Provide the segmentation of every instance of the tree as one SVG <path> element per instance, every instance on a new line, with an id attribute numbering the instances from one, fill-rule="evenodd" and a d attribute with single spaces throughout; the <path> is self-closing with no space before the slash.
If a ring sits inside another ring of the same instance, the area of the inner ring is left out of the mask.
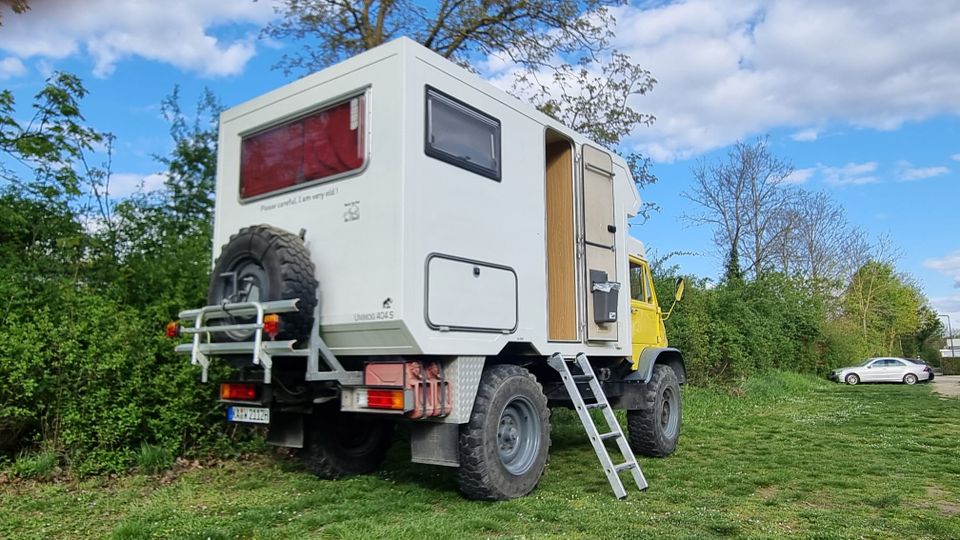
<path id="1" fill-rule="evenodd" d="M 638 126 L 652 124 L 654 117 L 633 109 L 633 97 L 649 92 L 656 82 L 649 72 L 632 63 L 628 56 L 609 49 L 614 20 L 609 8 L 624 4 L 625 0 L 443 0 L 423 3 L 410 0 L 283 0 L 276 9 L 282 19 L 263 28 L 263 37 L 297 42 L 297 51 L 283 56 L 277 67 L 287 72 L 312 72 L 404 34 L 443 56 L 471 70 L 470 62 L 484 61 L 494 56 L 515 64 L 513 94 L 530 101 L 551 116 L 612 149 Z M 645 156 L 628 151 L 627 161 L 640 188 L 656 181 Z M 644 214 L 654 207 L 646 204 Z"/>
<path id="2" fill-rule="evenodd" d="M 481 0 L 442 0 L 424 3 L 411 0 L 282 0 L 276 10 L 282 19 L 264 28 L 263 35 L 274 39 L 299 41 L 296 52 L 284 55 L 278 65 L 288 74 L 295 71 L 310 72 L 327 66 L 405 34 L 444 57 L 469 67 L 469 61 L 494 55 L 501 55 L 526 69 L 537 69 L 552 65 L 563 57 L 593 58 L 607 47 L 612 19 L 608 8 L 622 4 L 622 0 L 517 0 L 503 1 Z"/>
<path id="3" fill-rule="evenodd" d="M 745 259 L 745 272 L 759 278 L 773 262 L 775 248 L 790 231 L 791 223 L 784 218 L 789 202 L 782 187 L 784 179 L 794 170 L 791 165 L 773 155 L 769 150 L 765 139 L 758 139 L 752 144 L 738 141 L 723 160 L 712 163 L 702 160 L 692 169 L 695 187 L 681 195 L 702 207 L 702 213 L 684 215 L 685 219 L 697 224 L 706 224 L 714 226 L 714 242 L 730 262 Z"/>
<path id="4" fill-rule="evenodd" d="M 30 8 L 26 0 L 9 0 L 5 3 L 14 14 L 22 14 L 29 10 Z M 2 25 L 2 19 L 3 11 L 4 10 L 0 9 L 0 25 Z"/>
<path id="5" fill-rule="evenodd" d="M 849 265 L 849 254 L 863 250 L 867 243 L 864 232 L 848 222 L 844 209 L 824 192 L 812 193 L 799 188 L 784 188 L 786 205 L 780 211 L 782 233 L 773 247 L 773 257 L 777 268 L 785 274 L 802 276 L 823 292 L 829 292 L 845 282 L 862 261 L 853 267 Z"/>
<path id="6" fill-rule="evenodd" d="M 898 339 L 902 336 L 915 334 L 920 326 L 920 317 L 921 309 L 924 305 L 924 296 L 910 280 L 908 276 L 897 273 L 891 263 L 870 260 L 858 269 L 853 275 L 845 293 L 844 302 L 844 313 L 857 322 L 864 338 L 881 342 L 885 352 L 892 353 L 898 345 Z"/>

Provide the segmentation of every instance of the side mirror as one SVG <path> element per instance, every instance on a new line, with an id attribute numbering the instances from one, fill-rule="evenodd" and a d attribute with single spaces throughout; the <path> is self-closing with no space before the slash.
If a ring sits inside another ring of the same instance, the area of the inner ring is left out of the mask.
<path id="1" fill-rule="evenodd" d="M 680 302 L 684 294 L 685 286 L 685 282 L 683 278 L 679 276 L 675 283 L 675 290 L 674 301 L 670 308 L 666 313 L 661 316 L 662 320 L 666 321 L 671 315 L 678 302 Z"/>
<path id="2" fill-rule="evenodd" d="M 685 282 L 684 278 L 680 277 L 676 279 L 675 288 L 675 302 L 680 302 L 683 297 L 685 289 Z"/>

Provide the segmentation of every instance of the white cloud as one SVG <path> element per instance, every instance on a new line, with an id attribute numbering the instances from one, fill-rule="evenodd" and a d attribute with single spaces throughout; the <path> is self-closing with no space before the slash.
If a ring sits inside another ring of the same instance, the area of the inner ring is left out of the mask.
<path id="1" fill-rule="evenodd" d="M 0 34 L 0 49 L 20 59 L 57 60 L 81 54 L 90 55 L 94 60 L 96 76 L 109 76 L 121 60 L 134 56 L 170 64 L 178 68 L 208 76 L 225 76 L 239 73 L 255 52 L 254 35 L 223 40 L 214 35 L 213 28 L 234 23 L 259 25 L 273 17 L 272 1 L 208 0 L 200 3 L 187 0 L 171 0 L 164 2 L 149 0 L 129 0 L 122 2 L 107 0 L 63 0 L 56 2 L 34 2 L 27 13 L 4 18 L 3 30 Z"/>
<path id="2" fill-rule="evenodd" d="M 129 196 L 141 190 L 145 192 L 153 191 L 162 188 L 166 179 L 166 174 L 162 173 L 141 174 L 135 173 L 115 173 L 111 175 L 109 188 L 110 196 L 114 198 L 120 198 Z"/>
<path id="3" fill-rule="evenodd" d="M 809 129 L 801 130 L 791 135 L 790 138 L 795 141 L 802 142 L 806 142 L 813 141 L 817 140 L 819 133 L 818 129 L 811 128 Z"/>
<path id="4" fill-rule="evenodd" d="M 0 60 L 0 80 L 3 80 L 24 74 L 26 72 L 26 68 L 20 59 L 15 57 L 7 57 Z"/>
<path id="5" fill-rule="evenodd" d="M 875 183 L 879 180 L 873 175 L 877 170 L 878 166 L 876 162 L 867 162 L 865 163 L 849 163 L 841 167 L 837 167 L 821 166 L 819 167 L 826 183 L 837 186 L 844 185 L 861 185 Z"/>
<path id="6" fill-rule="evenodd" d="M 960 251 L 956 251 L 941 258 L 926 259 L 923 263 L 923 267 L 937 271 L 951 278 L 954 282 L 954 286 L 960 288 Z M 960 311 L 960 305 L 958 305 L 956 310 Z"/>
<path id="7" fill-rule="evenodd" d="M 959 161 L 960 161 L 960 153 L 958 153 L 950 156 L 952 160 Z"/>
<path id="8" fill-rule="evenodd" d="M 913 181 L 926 179 L 944 175 L 949 173 L 949 168 L 942 166 L 934 166 L 936 167 L 916 168 L 906 168 L 900 171 L 900 179 L 904 181 Z"/>
<path id="9" fill-rule="evenodd" d="M 688 157 L 778 128 L 793 128 L 801 139 L 812 136 L 814 126 L 837 124 L 885 130 L 896 129 L 905 122 L 960 112 L 960 67 L 954 51 L 960 50 L 960 13 L 954 0 L 903 2 L 892 0 L 869 2 L 825 0 L 691 0 L 677 3 L 650 3 L 616 9 L 618 28 L 614 45 L 650 71 L 659 82 L 652 93 L 636 98 L 635 107 L 658 117 L 653 127 L 639 129 L 629 141 L 659 162 Z"/>
<path id="10" fill-rule="evenodd" d="M 783 179 L 782 183 L 787 184 L 802 184 L 808 181 L 816 170 L 815 168 L 805 168 L 803 169 L 797 169 Z"/>

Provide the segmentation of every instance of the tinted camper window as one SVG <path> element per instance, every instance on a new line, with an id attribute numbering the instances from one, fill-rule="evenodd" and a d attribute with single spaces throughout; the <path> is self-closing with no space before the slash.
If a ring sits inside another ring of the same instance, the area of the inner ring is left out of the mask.
<path id="1" fill-rule="evenodd" d="M 361 169 L 365 163 L 365 95 L 360 94 L 280 125 L 243 137 L 241 147 L 240 198 L 247 199 L 333 179 Z"/>
<path id="2" fill-rule="evenodd" d="M 432 88 L 426 87 L 426 131 L 425 154 L 498 181 L 501 176 L 500 153 L 500 124 L 499 120 L 461 102 L 443 94 Z"/>

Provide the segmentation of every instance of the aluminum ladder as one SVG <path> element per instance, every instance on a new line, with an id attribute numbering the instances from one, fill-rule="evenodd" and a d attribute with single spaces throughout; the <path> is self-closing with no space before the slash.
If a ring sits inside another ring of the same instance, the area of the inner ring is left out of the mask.
<path id="1" fill-rule="evenodd" d="M 628 496 L 618 473 L 629 470 L 639 490 L 646 490 L 648 485 L 633 452 L 585 354 L 579 353 L 575 359 L 570 361 L 578 366 L 582 374 L 578 375 L 572 374 L 568 365 L 568 360 L 558 353 L 554 353 L 548 360 L 549 365 L 560 373 L 563 382 L 615 495 L 622 500 Z M 614 463 L 604 441 L 614 439 L 624 460 L 620 465 Z M 590 413 L 590 409 L 599 409 L 603 414 L 609 431 L 600 433 Z M 587 383 L 595 399 L 594 403 L 586 403 L 578 384 Z"/>

